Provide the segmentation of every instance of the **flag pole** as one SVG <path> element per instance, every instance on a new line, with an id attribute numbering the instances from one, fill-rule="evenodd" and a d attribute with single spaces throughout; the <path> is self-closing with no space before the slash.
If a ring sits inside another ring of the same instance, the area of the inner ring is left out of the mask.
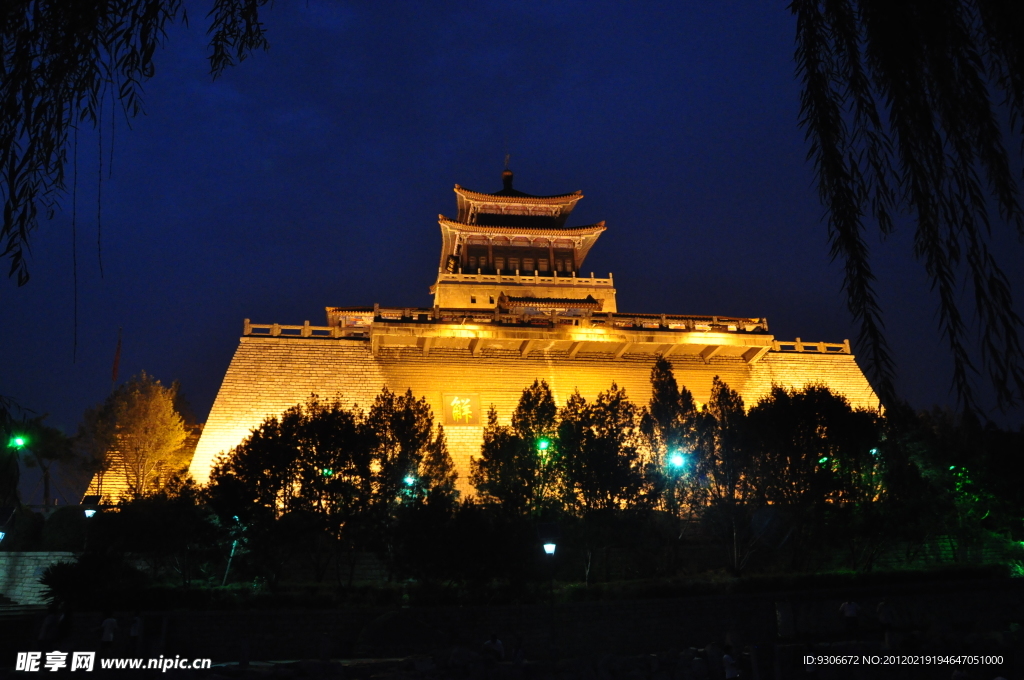
<path id="1" fill-rule="evenodd" d="M 117 343 L 113 362 L 111 380 L 111 392 L 112 394 L 115 388 L 118 376 L 120 359 L 122 346 L 122 327 L 119 326 Z"/>

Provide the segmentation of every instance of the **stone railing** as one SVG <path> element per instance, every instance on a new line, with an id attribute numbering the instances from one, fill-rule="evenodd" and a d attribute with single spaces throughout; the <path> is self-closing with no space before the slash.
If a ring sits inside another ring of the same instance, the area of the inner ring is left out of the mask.
<path id="1" fill-rule="evenodd" d="M 589 277 L 581 276 L 571 273 L 547 272 L 542 274 L 538 271 L 528 272 L 522 271 L 495 273 L 483 273 L 479 269 L 476 273 L 466 272 L 451 273 L 441 272 L 438 279 L 438 283 L 444 282 L 459 283 L 487 283 L 498 284 L 507 283 L 528 284 L 550 286 L 581 286 L 610 287 L 614 285 L 612 274 L 610 272 L 607 278 L 596 278 L 592 271 Z"/>
<path id="2" fill-rule="evenodd" d="M 302 325 L 262 324 L 253 324 L 248 318 L 243 321 L 243 336 L 250 336 L 288 337 L 309 338 L 335 338 L 350 337 L 359 334 L 354 327 L 350 328 L 339 326 L 311 326 L 308 320 Z"/>
<path id="3" fill-rule="evenodd" d="M 493 324 L 539 327 L 577 326 L 629 330 L 658 330 L 665 331 L 734 333 L 738 332 L 768 333 L 767 319 L 737 317 L 657 314 L 634 314 L 584 311 L 576 312 L 529 313 L 524 311 L 506 312 L 496 309 L 480 310 L 402 307 L 384 307 L 376 305 L 372 308 L 328 308 L 328 317 L 332 325 L 324 326 L 311 326 L 307 320 L 303 325 L 255 324 L 248 319 L 244 320 L 243 336 L 258 336 L 309 338 L 367 338 L 374 323 L 395 323 L 464 325 L 469 324 Z"/>
<path id="4" fill-rule="evenodd" d="M 796 338 L 795 341 L 773 341 L 772 350 L 778 352 L 798 352 L 832 354 L 852 354 L 850 342 L 847 338 L 843 343 L 807 342 L 803 342 L 800 338 Z"/>

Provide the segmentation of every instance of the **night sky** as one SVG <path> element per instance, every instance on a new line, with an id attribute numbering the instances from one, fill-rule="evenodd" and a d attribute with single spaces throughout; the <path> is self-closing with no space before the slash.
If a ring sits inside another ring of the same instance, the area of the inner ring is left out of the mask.
<path id="1" fill-rule="evenodd" d="M 440 240 L 436 214 L 455 215 L 454 183 L 479 191 L 497 191 L 507 148 L 518 189 L 539 195 L 584 191 L 571 225 L 607 220 L 607 229 L 584 264 L 584 273 L 615 274 L 621 311 L 766 316 L 777 338 L 837 342 L 856 336 L 841 290 L 841 267 L 829 261 L 826 226 L 798 121 L 799 88 L 793 62 L 795 23 L 781 2 L 550 3 L 348 3 L 313 0 L 279 4 L 264 13 L 272 48 L 234 67 L 215 83 L 209 78 L 203 6 L 193 7 L 190 28 L 172 28 L 145 97 L 147 116 L 115 123 L 112 176 L 108 181 L 110 118 L 105 119 L 102 218 L 103 278 L 97 259 L 97 136 L 89 130 L 78 137 L 78 360 L 73 362 L 72 205 L 36 233 L 29 286 L 0 283 L 4 318 L 0 344 L 0 392 L 49 417 L 47 422 L 73 433 L 84 410 L 108 395 L 118 327 L 124 327 L 120 379 L 144 369 L 167 383 L 178 378 L 199 419 L 205 420 L 247 317 L 258 323 L 325 324 L 325 305 L 430 305 Z M 910 255 L 910 227 L 883 243 L 872 236 L 890 340 L 899 365 L 899 388 L 915 407 L 952 403 L 949 366 L 936 327 L 936 306 L 921 267 Z"/>

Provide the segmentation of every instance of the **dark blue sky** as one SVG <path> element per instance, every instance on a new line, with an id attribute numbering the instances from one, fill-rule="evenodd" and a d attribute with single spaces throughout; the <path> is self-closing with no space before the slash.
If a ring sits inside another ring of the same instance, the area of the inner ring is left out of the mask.
<path id="1" fill-rule="evenodd" d="M 205 417 L 240 336 L 242 321 L 323 324 L 326 305 L 428 305 L 440 244 L 437 213 L 454 214 L 454 182 L 479 191 L 498 190 L 506 144 L 519 189 L 535 194 L 584 191 L 574 224 L 607 220 L 608 227 L 583 269 L 615 274 L 622 311 L 767 316 L 777 338 L 834 341 L 856 337 L 842 295 L 840 266 L 829 262 L 827 236 L 798 119 L 798 89 L 792 57 L 795 26 L 783 3 L 739 2 L 587 3 L 348 3 L 313 0 L 279 4 L 264 14 L 272 47 L 210 81 L 202 6 L 193 7 L 191 29 L 174 28 L 146 90 L 146 116 L 116 127 L 112 178 L 103 185 L 103 279 L 96 253 L 97 138 L 91 133 L 80 136 L 78 208 L 79 320 L 77 363 L 72 361 L 71 207 L 37 232 L 28 287 L 0 283 L 4 312 L 0 390 L 72 432 L 85 408 L 107 396 L 118 326 L 124 326 L 121 378 L 143 369 L 167 382 L 179 378 L 200 419 Z M 951 403 L 949 367 L 936 330 L 934 302 L 919 264 L 910 257 L 908 228 L 882 244 L 873 238 L 883 301 L 904 395 L 917 407 Z"/>

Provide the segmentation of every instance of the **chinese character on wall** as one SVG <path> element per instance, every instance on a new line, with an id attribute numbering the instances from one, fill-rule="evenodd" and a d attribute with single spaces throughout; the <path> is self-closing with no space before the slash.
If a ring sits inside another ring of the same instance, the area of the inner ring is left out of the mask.
<path id="1" fill-rule="evenodd" d="M 479 395 L 473 394 L 447 394 L 443 396 L 444 410 L 444 421 L 446 426 L 471 426 L 480 425 L 480 419 L 481 413 Z"/>

